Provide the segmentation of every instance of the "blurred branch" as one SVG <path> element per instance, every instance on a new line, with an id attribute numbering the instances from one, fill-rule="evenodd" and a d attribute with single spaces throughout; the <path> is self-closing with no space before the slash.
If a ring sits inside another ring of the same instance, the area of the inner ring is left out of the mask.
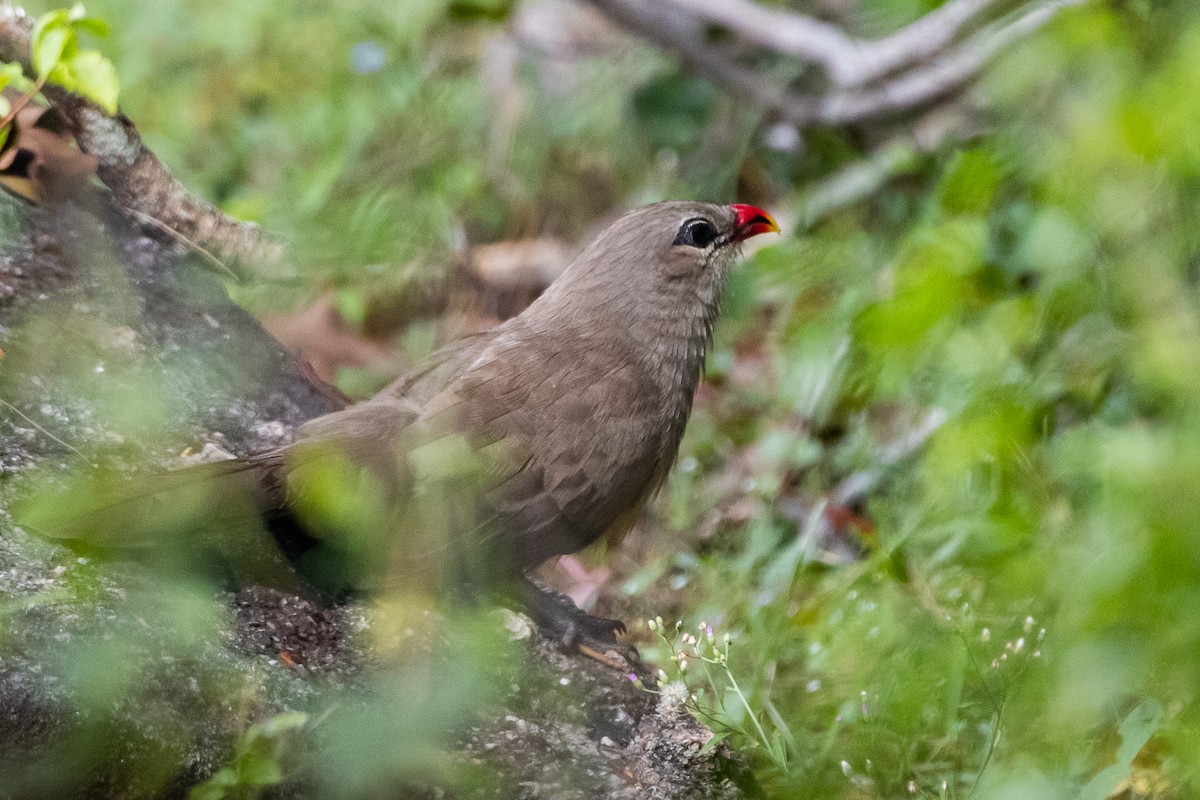
<path id="1" fill-rule="evenodd" d="M 1081 4 L 1088 0 L 1051 0 L 1022 11 L 1010 22 L 984 30 L 936 58 L 930 63 L 898 76 L 873 89 L 834 93 L 812 99 L 808 106 L 798 105 L 793 113 L 780 109 L 788 120 L 797 124 L 819 123 L 838 124 L 857 122 L 899 111 L 915 108 L 943 97 L 973 80 L 987 63 L 1006 48 L 1045 25 L 1063 8 Z"/>
<path id="2" fill-rule="evenodd" d="M 1013 13 L 999 17 L 989 15 L 1000 0 L 953 0 L 889 36 L 874 40 L 855 39 L 837 25 L 745 0 L 587 0 L 617 23 L 675 53 L 695 71 L 798 126 L 856 123 L 923 106 L 951 94 L 973 80 L 990 60 L 1020 39 L 1035 32 L 1064 9 L 1088 0 L 1045 0 L 1021 3 Z M 738 61 L 737 54 L 749 45 L 819 67 L 829 81 L 825 92 L 799 92 Z M 709 25 L 718 25 L 736 36 L 737 49 L 711 40 Z M 977 31 L 963 39 L 959 35 L 973 26 Z"/>
<path id="3" fill-rule="evenodd" d="M 874 41 L 854 39 L 836 25 L 779 9 L 761 6 L 749 0 L 667 0 L 672 4 L 688 11 L 704 21 L 721 26 L 735 32 L 746 41 L 804 61 L 814 62 L 822 66 L 835 86 L 845 88 L 860 86 L 900 68 L 934 55 L 954 40 L 964 27 L 996 4 L 999 0 L 952 0 L 892 35 Z"/>
<path id="4" fill-rule="evenodd" d="M 862 502 L 879 483 L 887 472 L 921 448 L 949 420 L 949 413 L 944 409 L 935 406 L 927 412 L 921 420 L 894 440 L 880 448 L 875 469 L 856 472 L 848 476 L 835 487 L 831 494 L 831 501 L 838 505 L 849 506 Z"/>
<path id="5" fill-rule="evenodd" d="M 816 559 L 831 565 L 843 563 L 846 557 L 856 559 L 856 555 L 838 552 L 837 544 L 846 525 L 853 522 L 861 508 L 880 484 L 887 478 L 907 459 L 923 447 L 946 422 L 950 416 L 943 408 L 934 407 L 896 438 L 877 449 L 874 465 L 869 469 L 853 472 L 833 487 L 818 501 L 804 509 L 802 515 L 795 518 L 800 524 L 798 535 L 799 550 L 807 560 Z"/>
<path id="6" fill-rule="evenodd" d="M 669 50 L 675 52 L 686 64 L 714 82 L 740 93 L 756 104 L 770 108 L 779 107 L 786 100 L 786 94 L 782 88 L 773 85 L 759 73 L 741 65 L 709 42 L 704 27 L 698 20 L 667 4 L 656 0 L 586 0 L 615 22 Z"/>
<path id="7" fill-rule="evenodd" d="M 42 92 L 73 126 L 81 150 L 98 158 L 98 175 L 118 204 L 136 217 L 151 220 L 209 259 L 215 259 L 224 267 L 232 261 L 258 266 L 283 262 L 285 255 L 284 246 L 256 225 L 234 220 L 207 202 L 194 198 L 145 145 L 133 123 L 122 114 L 109 115 L 94 103 L 48 83 Z M 6 3 L 0 6 L 0 59 L 21 64 L 30 73 L 30 45 L 33 21 L 23 10 Z"/>
<path id="8" fill-rule="evenodd" d="M 872 195 L 893 177 L 916 167 L 920 162 L 921 149 L 911 140 L 890 141 L 872 153 L 869 157 L 851 164 L 825 179 L 801 196 L 798 210 L 795 214 L 797 229 L 808 230 L 832 213 Z"/>
<path id="9" fill-rule="evenodd" d="M 871 494 L 902 462 L 922 448 L 946 422 L 950 415 L 943 409 L 934 406 L 913 427 L 901 433 L 899 437 L 879 448 L 874 468 L 851 473 L 828 492 L 826 496 L 809 510 L 800 535 L 812 549 L 836 541 L 838 528 L 845 520 L 839 521 L 839 512 L 850 511 L 865 504 Z M 832 554 L 833 560 L 826 563 L 836 563 L 837 554 Z"/>

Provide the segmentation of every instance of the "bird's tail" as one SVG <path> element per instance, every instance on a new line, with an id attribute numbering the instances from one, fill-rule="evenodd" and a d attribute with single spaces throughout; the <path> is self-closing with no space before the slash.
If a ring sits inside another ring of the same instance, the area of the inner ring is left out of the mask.
<path id="1" fill-rule="evenodd" d="M 258 583 L 296 592 L 302 585 L 266 524 L 277 502 L 263 481 L 262 466 L 252 461 L 232 460 L 194 466 L 158 475 L 134 479 L 100 471 L 76 477 L 65 486 L 31 495 L 13 510 L 18 525 L 37 535 L 66 545 L 83 555 L 107 559 L 140 561 L 167 570 L 218 575 L 237 584 Z"/>

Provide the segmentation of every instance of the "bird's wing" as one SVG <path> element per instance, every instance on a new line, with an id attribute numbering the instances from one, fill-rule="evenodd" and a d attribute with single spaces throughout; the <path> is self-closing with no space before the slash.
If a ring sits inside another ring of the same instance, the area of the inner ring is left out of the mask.
<path id="1" fill-rule="evenodd" d="M 454 382 L 425 405 L 414 429 L 465 431 L 476 453 L 477 465 L 490 478 L 482 488 L 485 504 L 495 518 L 490 525 L 475 530 L 474 535 L 499 540 L 499 544 L 520 567 L 532 567 L 549 556 L 578 551 L 615 526 L 628 525 L 651 490 L 658 449 L 648 438 L 657 427 L 646 418 L 657 410 L 646 388 L 646 377 L 635 362 L 621 355 L 564 347 L 554 338 L 505 340 L 502 336 L 476 355 Z"/>
<path id="2" fill-rule="evenodd" d="M 18 518 L 32 531 L 92 554 L 158 560 L 164 553 L 199 564 L 201 550 L 236 564 L 239 582 L 256 582 L 294 590 L 297 576 L 286 567 L 287 561 L 309 561 L 313 575 L 302 565 L 306 578 L 327 570 L 319 561 L 345 562 L 347 550 L 366 554 L 359 560 L 368 560 L 370 548 L 383 548 L 403 520 L 389 519 L 411 493 L 412 479 L 405 454 L 417 439 L 437 439 L 430 424 L 406 434 L 406 429 L 423 414 L 422 403 L 439 395 L 438 387 L 457 369 L 455 358 L 483 337 L 474 337 L 461 346 L 445 349 L 369 401 L 313 420 L 301 427 L 296 443 L 239 459 L 189 467 L 153 476 L 132 478 L 113 472 L 82 475 L 63 492 L 28 500 Z M 323 589 L 356 572 L 355 568 L 337 568 L 344 574 L 312 581 Z"/>

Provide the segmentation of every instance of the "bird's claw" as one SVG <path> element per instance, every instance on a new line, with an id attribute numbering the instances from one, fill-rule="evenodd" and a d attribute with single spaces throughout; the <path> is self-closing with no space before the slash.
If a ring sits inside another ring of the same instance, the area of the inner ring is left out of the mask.
<path id="1" fill-rule="evenodd" d="M 570 622 L 558 637 L 550 636 L 563 649 L 569 652 L 575 652 L 614 668 L 624 670 L 642 664 L 638 650 L 631 644 L 619 642 L 616 636 L 625 634 L 625 626 L 620 621 L 589 616 L 580 611 L 581 618 Z M 553 631 L 544 631 L 548 636 Z"/>
<path id="2" fill-rule="evenodd" d="M 526 595 L 526 608 L 537 624 L 542 635 L 554 642 L 565 651 L 576 652 L 612 667 L 623 670 L 641 664 L 640 656 L 635 646 L 619 642 L 617 637 L 626 635 L 627 626 L 620 620 L 593 616 L 581 610 L 567 597 L 542 587 L 531 581 L 527 584 L 533 591 Z"/>
<path id="3" fill-rule="evenodd" d="M 624 670 L 641 664 L 640 654 L 632 644 L 619 642 L 617 637 L 625 634 L 627 629 L 624 623 L 619 620 L 596 617 L 577 610 L 577 616 L 570 620 L 558 636 L 551 636 L 562 649 L 580 654 L 617 669 Z M 554 633 L 547 629 L 546 635 Z"/>
<path id="4" fill-rule="evenodd" d="M 578 616 L 570 620 L 567 625 L 564 640 L 568 635 L 574 639 L 589 639 L 613 645 L 618 645 L 617 636 L 623 636 L 627 631 L 625 624 L 620 620 L 604 618 L 590 615 L 585 612 L 578 611 Z"/>

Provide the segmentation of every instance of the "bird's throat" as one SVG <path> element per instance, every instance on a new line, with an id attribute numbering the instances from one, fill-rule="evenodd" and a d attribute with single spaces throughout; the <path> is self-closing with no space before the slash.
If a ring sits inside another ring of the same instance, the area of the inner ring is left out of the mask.
<path id="1" fill-rule="evenodd" d="M 713 328 L 718 312 L 718 303 L 691 306 L 686 313 L 659 319 L 649 345 L 651 367 L 663 405 L 666 428 L 667 447 L 672 462 L 691 412 L 695 393 L 704 371 L 707 353 L 711 345 Z"/>

